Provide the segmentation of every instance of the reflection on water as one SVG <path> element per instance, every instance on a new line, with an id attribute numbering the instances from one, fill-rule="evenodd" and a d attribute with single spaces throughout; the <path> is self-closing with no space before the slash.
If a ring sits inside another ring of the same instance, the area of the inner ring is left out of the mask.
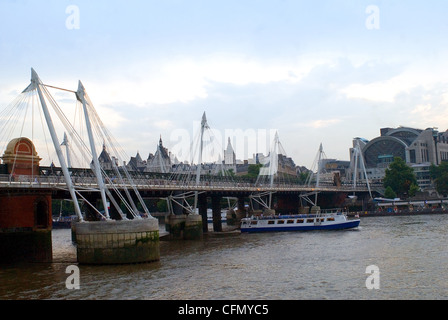
<path id="1" fill-rule="evenodd" d="M 363 218 L 359 230 L 335 231 L 322 231 L 298 233 L 244 234 L 235 233 L 223 235 L 210 234 L 199 241 L 160 241 L 161 260 L 157 263 L 113 266 L 80 266 L 80 290 L 66 290 L 65 283 L 68 276 L 65 272 L 67 265 L 76 264 L 76 249 L 71 242 L 70 230 L 53 230 L 53 250 L 54 262 L 50 264 L 28 264 L 0 267 L 0 299 L 7 299 L 444 299 L 448 298 L 448 275 L 444 272 L 448 261 L 446 216 L 441 215 L 432 216 Z M 367 278 L 366 269 L 371 264 L 380 268 L 380 290 L 367 290 L 365 283 Z"/>

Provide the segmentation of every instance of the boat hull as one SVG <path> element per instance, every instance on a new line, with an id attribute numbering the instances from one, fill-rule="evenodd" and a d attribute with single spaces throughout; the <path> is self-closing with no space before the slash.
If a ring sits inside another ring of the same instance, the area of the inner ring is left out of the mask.
<path id="1" fill-rule="evenodd" d="M 275 232 L 309 231 L 318 230 L 339 230 L 357 228 L 360 223 L 359 219 L 352 220 L 348 220 L 344 217 L 339 217 L 332 221 L 327 221 L 319 223 L 299 223 L 295 219 L 291 221 L 291 224 L 284 223 L 280 224 L 278 222 L 279 219 L 271 219 L 273 220 L 265 219 L 253 219 L 248 219 L 242 223 L 241 228 L 241 233 L 252 233 Z"/>

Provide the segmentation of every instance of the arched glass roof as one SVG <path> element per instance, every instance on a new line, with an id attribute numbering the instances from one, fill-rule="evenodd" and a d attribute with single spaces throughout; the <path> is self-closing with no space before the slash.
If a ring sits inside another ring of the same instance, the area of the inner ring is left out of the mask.
<path id="1" fill-rule="evenodd" d="M 410 146 L 413 141 L 417 138 L 422 131 L 420 130 L 415 129 L 411 128 L 401 127 L 400 128 L 394 129 L 388 132 L 387 132 L 386 136 L 390 136 L 395 137 L 403 141 L 408 145 L 406 146 Z"/>
<path id="2" fill-rule="evenodd" d="M 372 168 L 373 167 L 377 167 L 392 161 L 394 157 L 400 157 L 404 160 L 406 160 L 406 143 L 395 137 L 391 136 L 384 136 L 382 137 L 378 137 L 371 141 L 364 147 L 363 151 L 366 167 Z"/>

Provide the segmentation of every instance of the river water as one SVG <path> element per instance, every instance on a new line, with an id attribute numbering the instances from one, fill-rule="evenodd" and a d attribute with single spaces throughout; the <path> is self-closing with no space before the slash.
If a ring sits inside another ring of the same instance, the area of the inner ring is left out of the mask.
<path id="1" fill-rule="evenodd" d="M 361 218 L 361 225 L 357 230 L 335 231 L 316 231 L 300 233 L 241 234 L 237 233 L 221 234 L 211 233 L 199 241 L 160 241 L 161 260 L 157 263 L 110 266 L 91 266 L 79 265 L 80 275 L 80 289 L 66 289 L 66 267 L 76 264 L 76 248 L 71 242 L 70 230 L 53 230 L 53 252 L 54 262 L 50 264 L 28 264 L 8 266 L 0 266 L 0 299 L 126 299 L 157 300 L 242 299 L 246 300 L 369 299 L 448 299 L 448 246 L 448 222 L 445 215 Z M 365 281 L 373 275 L 365 271 L 371 265 L 378 267 L 374 283 L 380 286 L 369 290 Z"/>

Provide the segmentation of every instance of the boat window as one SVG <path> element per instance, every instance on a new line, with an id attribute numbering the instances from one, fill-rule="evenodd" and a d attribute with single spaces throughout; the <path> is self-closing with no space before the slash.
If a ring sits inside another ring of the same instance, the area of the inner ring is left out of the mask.
<path id="1" fill-rule="evenodd" d="M 303 223 L 304 221 L 304 219 L 299 219 L 298 218 L 297 223 Z"/>
<path id="2" fill-rule="evenodd" d="M 324 222 L 325 220 L 326 219 L 322 218 L 321 217 L 320 222 Z M 318 218 L 317 221 L 319 220 Z"/>
<path id="3" fill-rule="evenodd" d="M 268 224 L 275 224 L 275 221 L 274 220 L 270 220 L 269 219 Z"/>
<path id="4" fill-rule="evenodd" d="M 314 223 L 314 219 L 307 219 L 306 222 L 309 223 Z"/>
<path id="5" fill-rule="evenodd" d="M 294 220 L 287 220 L 287 223 L 290 224 L 294 223 Z"/>
<path id="6" fill-rule="evenodd" d="M 278 220 L 277 224 L 284 224 L 284 220 Z"/>
<path id="7" fill-rule="evenodd" d="M 257 225 L 258 221 L 251 221 L 251 225 Z"/>
<path id="8" fill-rule="evenodd" d="M 327 221 L 334 221 L 336 220 L 332 217 L 328 218 L 327 217 Z"/>

